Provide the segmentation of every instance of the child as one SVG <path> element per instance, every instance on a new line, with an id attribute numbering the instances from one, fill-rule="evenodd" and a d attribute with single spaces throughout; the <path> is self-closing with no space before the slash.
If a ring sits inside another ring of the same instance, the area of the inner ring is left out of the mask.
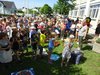
<path id="1" fill-rule="evenodd" d="M 52 64 L 52 62 L 50 58 L 52 53 L 52 51 L 54 47 L 54 39 L 55 33 L 51 33 L 50 37 L 49 35 L 49 39 L 48 50 L 49 50 L 48 53 L 48 63 Z"/>
<path id="2" fill-rule="evenodd" d="M 78 48 L 77 48 L 71 52 L 71 60 L 74 61 L 75 64 L 79 64 L 81 59 L 82 58 L 84 54 L 83 54 L 82 50 L 81 50 Z"/>
<path id="3" fill-rule="evenodd" d="M 13 52 L 14 51 L 18 61 L 21 61 L 20 56 L 20 50 L 19 52 L 20 44 L 20 40 L 17 34 L 18 32 L 17 31 L 13 31 L 12 36 L 12 38 L 10 40 L 12 48 Z"/>
<path id="4" fill-rule="evenodd" d="M 25 49 L 28 53 L 28 47 L 27 43 L 28 45 L 27 40 L 28 40 L 27 35 L 25 29 L 22 29 L 21 32 L 20 37 L 22 45 L 21 44 L 22 48 L 21 48 L 24 53 L 24 51 Z"/>
<path id="5" fill-rule="evenodd" d="M 66 39 L 64 39 L 64 48 L 62 53 L 62 62 L 61 62 L 61 66 L 63 66 L 65 64 L 65 66 L 67 66 L 67 64 L 69 62 L 69 60 L 71 58 L 71 49 L 73 45 L 73 41 L 74 41 L 73 39 L 74 39 L 74 35 L 70 35 L 69 38 Z M 67 59 L 67 62 L 64 61 Z M 66 64 L 65 63 L 66 63 Z"/>
<path id="6" fill-rule="evenodd" d="M 42 30 L 39 37 L 39 46 L 38 47 L 40 51 L 39 54 L 40 52 L 40 58 L 41 58 L 43 53 L 43 49 L 45 44 L 46 39 L 45 30 Z"/>
<path id="7" fill-rule="evenodd" d="M 31 35 L 31 37 L 30 41 L 33 52 L 35 56 L 35 58 L 36 60 L 37 52 L 38 40 L 39 40 L 37 34 L 38 33 L 34 30 Z M 34 27 L 34 29 L 35 29 L 35 28 Z"/>

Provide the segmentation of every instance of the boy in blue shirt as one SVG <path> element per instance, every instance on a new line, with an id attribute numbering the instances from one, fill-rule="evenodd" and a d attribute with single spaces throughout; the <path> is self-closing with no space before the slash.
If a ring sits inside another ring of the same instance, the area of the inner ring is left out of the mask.
<path id="1" fill-rule="evenodd" d="M 49 39 L 48 50 L 49 50 L 48 53 L 48 63 L 52 64 L 52 62 L 50 58 L 52 53 L 52 51 L 54 47 L 54 43 L 55 37 L 54 39 L 55 33 L 51 33 L 50 37 L 49 35 Z"/>

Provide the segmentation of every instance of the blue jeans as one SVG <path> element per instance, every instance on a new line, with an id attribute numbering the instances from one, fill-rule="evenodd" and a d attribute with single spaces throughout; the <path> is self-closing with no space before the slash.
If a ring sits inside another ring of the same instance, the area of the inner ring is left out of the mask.
<path id="1" fill-rule="evenodd" d="M 75 64 L 79 64 L 81 56 L 82 56 L 82 54 L 78 54 L 76 57 L 76 59 Z"/>
<path id="2" fill-rule="evenodd" d="M 77 54 L 73 53 L 71 53 L 71 57 L 72 61 L 74 61 L 75 64 L 79 64 L 80 60 L 82 56 L 82 53 L 77 53 L 79 54 L 75 53 Z"/>

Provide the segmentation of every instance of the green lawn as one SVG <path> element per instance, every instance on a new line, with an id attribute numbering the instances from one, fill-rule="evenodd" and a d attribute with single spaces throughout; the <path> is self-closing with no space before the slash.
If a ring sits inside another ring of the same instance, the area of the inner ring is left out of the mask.
<path id="1" fill-rule="evenodd" d="M 61 59 L 61 58 L 57 61 L 53 62 L 53 64 L 51 65 L 47 63 L 47 57 L 46 55 L 43 59 L 33 60 L 33 58 L 29 55 L 25 55 L 27 56 L 22 57 L 23 61 L 22 63 L 14 62 L 13 61 L 11 65 L 8 69 L 7 67 L 6 69 L 3 73 L 3 71 L 1 72 L 0 70 L 0 75 L 10 75 L 11 72 L 13 72 L 29 68 L 33 68 L 35 72 L 35 75 L 100 75 L 100 54 L 94 53 L 96 52 L 91 51 L 91 48 L 90 47 L 86 45 L 84 48 L 84 57 L 80 63 L 79 65 L 71 64 L 67 67 L 62 68 L 60 67 Z M 54 49 L 54 53 L 58 54 L 60 55 L 63 49 L 61 44 L 60 46 L 59 46 Z"/>

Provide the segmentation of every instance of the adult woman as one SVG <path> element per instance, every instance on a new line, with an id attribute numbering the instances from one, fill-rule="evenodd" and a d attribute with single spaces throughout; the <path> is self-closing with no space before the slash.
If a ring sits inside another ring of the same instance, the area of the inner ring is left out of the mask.
<path id="1" fill-rule="evenodd" d="M 11 62 L 12 60 L 12 52 L 10 43 L 6 33 L 0 33 L 0 61 L 1 65 L 7 63 Z"/>

